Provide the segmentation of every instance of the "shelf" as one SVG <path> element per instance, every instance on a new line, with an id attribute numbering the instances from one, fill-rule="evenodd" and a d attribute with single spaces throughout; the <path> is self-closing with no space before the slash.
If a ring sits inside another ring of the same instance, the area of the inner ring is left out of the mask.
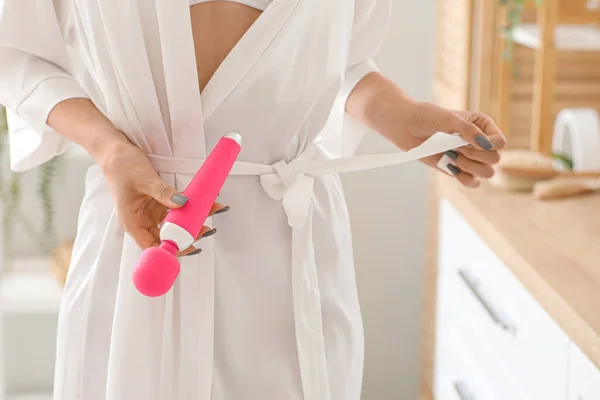
<path id="1" fill-rule="evenodd" d="M 54 399 L 52 393 L 33 393 L 31 394 L 18 394 L 8 395 L 6 399 L 7 400 L 50 400 Z"/>
<path id="2" fill-rule="evenodd" d="M 32 257 L 30 258 L 19 258 L 13 261 L 13 271 L 19 272 L 8 272 L 0 280 L 0 311 L 4 314 L 14 315 L 23 314 L 37 314 L 56 313 L 59 307 L 62 291 L 61 286 L 50 270 L 50 261 L 48 258 Z"/>
<path id="3" fill-rule="evenodd" d="M 589 25 L 561 25 L 556 27 L 555 40 L 557 51 L 600 51 L 600 27 Z M 534 49 L 539 48 L 540 42 L 540 30 L 538 25 L 534 24 L 522 24 L 514 28 L 513 33 L 513 38 L 514 42 L 529 48 Z"/>

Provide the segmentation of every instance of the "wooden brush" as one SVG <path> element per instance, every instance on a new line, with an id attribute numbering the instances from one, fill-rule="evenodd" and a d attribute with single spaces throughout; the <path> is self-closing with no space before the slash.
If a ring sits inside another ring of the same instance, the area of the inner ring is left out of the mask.
<path id="1" fill-rule="evenodd" d="M 498 172 L 506 175 L 528 180 L 549 179 L 556 176 L 556 172 L 553 165 L 553 159 L 529 150 L 514 149 L 502 152 L 502 158 L 497 167 Z"/>
<path id="2" fill-rule="evenodd" d="M 524 192 L 531 191 L 537 181 L 537 180 L 529 178 L 510 175 L 506 174 L 501 171 L 497 171 L 495 175 L 488 181 L 492 185 L 506 190 Z"/>
<path id="3" fill-rule="evenodd" d="M 600 178 L 600 171 L 582 171 L 578 172 L 574 171 L 557 171 L 557 173 L 556 177 L 561 178 L 589 178 L 593 179 L 596 178 Z"/>
<path id="4" fill-rule="evenodd" d="M 550 180 L 537 182 L 533 189 L 533 194 L 536 199 L 541 200 L 551 200 L 579 196 L 592 193 L 596 191 L 600 190 L 600 179 L 570 178 L 557 178 Z"/>
<path id="5" fill-rule="evenodd" d="M 583 172 L 567 171 L 559 171 L 554 168 L 554 161 L 551 157 L 545 156 L 539 153 L 527 150 L 515 149 L 502 152 L 502 158 L 496 169 L 501 173 L 512 177 L 536 181 L 541 180 L 545 180 L 562 177 L 600 178 L 600 171 L 587 171 Z"/>

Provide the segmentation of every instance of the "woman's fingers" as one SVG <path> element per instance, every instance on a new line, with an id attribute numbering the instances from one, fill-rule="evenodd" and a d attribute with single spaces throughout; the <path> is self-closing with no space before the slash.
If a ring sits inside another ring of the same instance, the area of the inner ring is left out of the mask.
<path id="1" fill-rule="evenodd" d="M 463 139 L 476 148 L 485 151 L 491 151 L 495 146 L 477 125 L 461 118 L 455 115 L 450 125 L 451 131 L 458 132 Z"/>
<path id="2" fill-rule="evenodd" d="M 146 211 L 147 214 L 151 221 L 157 221 L 157 225 L 158 224 L 162 223 L 167 216 L 169 211 L 167 208 L 158 203 L 157 202 L 156 206 L 151 209 Z M 212 207 L 208 215 L 211 216 L 225 213 L 231 208 L 220 203 L 215 203 Z"/>
<path id="3" fill-rule="evenodd" d="M 130 230 L 129 233 L 136 242 L 139 247 L 143 250 L 145 250 L 151 247 L 157 247 L 160 245 L 159 232 L 159 227 L 153 227 L 147 230 L 142 228 L 134 229 Z M 191 245 L 189 248 L 177 254 L 177 257 L 190 256 L 196 255 L 202 252 L 202 249 L 199 249 Z"/>
<path id="4" fill-rule="evenodd" d="M 480 178 L 488 179 L 494 176 L 494 170 L 492 166 L 488 164 L 473 160 L 460 153 L 452 151 L 449 151 L 445 154 L 453 160 L 452 164 L 457 167 L 463 172 L 465 172 L 474 176 Z"/>
<path id="5" fill-rule="evenodd" d="M 209 237 L 213 235 L 217 232 L 216 228 L 212 228 L 207 226 L 203 226 L 196 240 L 197 241 Z M 177 257 L 188 256 L 192 256 L 200 254 L 203 250 L 194 246 L 190 246 L 189 248 L 179 253 Z"/>
<path id="6" fill-rule="evenodd" d="M 177 256 L 178 257 L 192 256 L 200 254 L 202 251 L 202 249 L 199 249 L 193 246 L 190 246 L 189 248 L 184 251 L 178 253 Z"/>
<path id="7" fill-rule="evenodd" d="M 488 135 L 487 136 L 488 140 L 494 145 L 493 149 L 497 151 L 504 149 L 504 148 L 506 144 L 506 140 L 504 136 L 501 132 L 497 131 L 499 132 L 494 132 Z"/>
<path id="8" fill-rule="evenodd" d="M 461 117 L 462 121 L 453 120 L 457 132 L 476 149 L 485 151 L 496 150 L 502 150 L 506 144 L 506 138 L 500 129 L 495 123 L 491 117 L 483 113 L 466 111 L 454 112 Z"/>
<path id="9" fill-rule="evenodd" d="M 154 201 L 145 208 L 145 214 L 147 219 L 157 224 L 148 229 L 136 228 L 131 229 L 130 233 L 134 238 L 139 246 L 144 250 L 149 247 L 155 247 L 160 245 L 160 229 L 158 225 L 162 223 L 168 215 L 169 209 L 157 201 Z M 209 213 L 209 216 L 225 213 L 229 210 L 229 206 L 226 206 L 220 203 L 214 203 Z M 204 225 L 195 241 L 209 237 L 216 233 L 216 229 Z M 203 250 L 191 245 L 190 247 L 178 253 L 177 257 L 190 256 L 200 254 Z"/>
<path id="10" fill-rule="evenodd" d="M 146 250 L 147 248 L 160 246 L 160 228 L 157 226 L 152 226 L 148 229 L 136 227 L 127 230 L 130 235 L 134 239 L 136 243 L 142 250 Z M 202 249 L 197 248 L 194 246 L 190 246 L 190 247 L 178 253 L 177 257 L 189 256 L 196 255 L 202 252 Z M 197 240 L 211 236 L 215 233 L 217 230 L 204 225 L 196 241 Z"/>
<path id="11" fill-rule="evenodd" d="M 481 181 L 472 175 L 463 171 L 461 171 L 459 175 L 455 178 L 466 187 L 471 188 L 477 188 L 481 185 Z"/>
<path id="12" fill-rule="evenodd" d="M 147 229 L 136 227 L 127 230 L 128 234 L 133 238 L 138 246 L 143 250 L 152 247 L 156 247 L 160 245 L 160 241 L 159 236 Z"/>
<path id="13" fill-rule="evenodd" d="M 448 168 L 459 182 L 466 187 L 471 188 L 478 188 L 481 184 L 480 180 L 475 177 L 471 174 L 467 172 L 463 171 L 458 167 L 452 164 L 448 164 Z"/>
<path id="14" fill-rule="evenodd" d="M 213 235 L 217 232 L 216 228 L 211 228 L 207 226 L 203 226 L 197 238 L 196 237 L 196 241 L 209 237 Z M 178 256 L 191 256 L 200 254 L 202 251 L 202 249 L 197 248 L 194 246 L 190 246 L 189 248 L 184 251 L 179 253 Z"/>
<path id="15" fill-rule="evenodd" d="M 506 138 L 500 129 L 495 123 L 492 118 L 482 113 L 476 113 L 472 114 L 469 120 L 480 128 L 484 133 L 487 137 L 489 141 L 493 143 L 495 150 L 501 150 L 505 147 L 506 143 Z"/>
<path id="16" fill-rule="evenodd" d="M 470 147 L 461 147 L 454 152 L 462 154 L 469 159 L 485 164 L 490 165 L 495 165 L 500 161 L 501 157 L 499 152 L 497 151 L 484 152 Z"/>
<path id="17" fill-rule="evenodd" d="M 212 228 L 207 226 L 203 226 L 196 240 L 197 241 L 201 239 L 209 237 L 213 235 L 217 232 L 217 229 L 216 228 Z"/>
<path id="18" fill-rule="evenodd" d="M 186 204 L 189 200 L 186 196 L 179 192 L 169 185 L 162 181 L 157 174 L 153 174 L 143 186 L 143 193 L 151 197 L 166 207 L 172 209 L 180 208 Z"/>
<path id="19" fill-rule="evenodd" d="M 220 203 L 214 203 L 214 204 L 210 211 L 210 216 L 217 214 L 221 214 L 226 212 L 229 211 L 230 207 L 228 206 L 226 206 Z"/>
<path id="20" fill-rule="evenodd" d="M 151 226 L 148 230 L 153 237 L 154 237 L 156 241 L 160 244 L 160 230 L 158 226 Z"/>

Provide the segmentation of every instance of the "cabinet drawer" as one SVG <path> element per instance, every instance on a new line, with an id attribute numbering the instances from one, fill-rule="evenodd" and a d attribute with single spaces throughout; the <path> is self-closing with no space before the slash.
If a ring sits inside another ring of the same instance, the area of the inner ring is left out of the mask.
<path id="1" fill-rule="evenodd" d="M 445 345 L 443 357 L 439 359 L 438 364 L 440 373 L 436 374 L 435 389 L 435 400 L 494 400 L 495 398 L 488 395 L 489 388 L 486 388 L 486 384 L 483 380 L 479 371 L 474 375 L 469 372 L 469 362 L 465 359 L 465 355 L 449 341 Z"/>
<path id="2" fill-rule="evenodd" d="M 533 399 L 554 400 L 563 400 L 567 391 L 569 339 L 538 305 L 525 300 L 514 303 L 505 301 L 497 285 L 498 281 L 489 276 L 472 273 L 472 269 L 462 268 L 457 270 L 448 283 L 456 288 L 455 304 L 457 308 L 454 314 L 460 314 L 460 321 L 464 331 L 471 331 L 484 340 L 490 351 L 504 364 L 504 368 L 514 374 Z"/>
<path id="3" fill-rule="evenodd" d="M 439 347 L 436 359 L 435 390 L 435 400 L 490 400 L 495 398 L 489 396 L 490 389 L 482 377 L 480 369 L 475 369 L 475 375 L 469 369 L 468 355 L 463 351 L 462 346 L 454 338 L 450 336 L 450 332 L 446 332 L 444 338 L 438 343 Z M 466 397 L 468 393 L 471 397 Z"/>
<path id="4" fill-rule="evenodd" d="M 435 388 L 436 400 L 447 400 L 451 399 L 466 400 L 526 400 L 527 398 L 507 377 L 505 373 L 497 369 L 494 364 L 480 347 L 478 342 L 470 340 L 459 333 L 452 324 L 446 324 L 444 335 L 438 343 L 436 355 L 436 367 Z"/>
<path id="5" fill-rule="evenodd" d="M 600 399 L 600 371 L 583 353 L 573 342 L 570 349 L 569 385 L 569 395 L 568 400 L 595 400 Z"/>
<path id="6" fill-rule="evenodd" d="M 451 295 L 465 330 L 471 330 L 483 340 L 491 353 L 501 361 L 505 370 L 515 376 L 532 399 L 555 400 L 564 400 L 567 393 L 569 338 L 528 292 L 449 203 L 444 202 L 441 209 L 440 266 L 440 287 L 442 295 Z"/>

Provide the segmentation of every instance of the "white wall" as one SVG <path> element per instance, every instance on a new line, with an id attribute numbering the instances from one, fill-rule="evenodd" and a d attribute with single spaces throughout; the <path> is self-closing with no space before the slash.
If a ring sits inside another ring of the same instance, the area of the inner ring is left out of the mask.
<path id="1" fill-rule="evenodd" d="M 366 332 L 367 348 L 363 400 L 416 400 L 418 396 L 420 319 L 425 241 L 426 205 L 426 171 L 420 164 L 413 164 L 374 171 L 350 174 L 343 177 L 352 219 L 358 281 Z M 394 5 L 392 31 L 377 60 L 381 69 L 410 95 L 420 100 L 429 101 L 433 74 L 433 57 L 435 0 L 392 0 Z M 393 147 L 374 135 L 365 140 L 360 149 L 361 153 L 394 151 Z"/>

